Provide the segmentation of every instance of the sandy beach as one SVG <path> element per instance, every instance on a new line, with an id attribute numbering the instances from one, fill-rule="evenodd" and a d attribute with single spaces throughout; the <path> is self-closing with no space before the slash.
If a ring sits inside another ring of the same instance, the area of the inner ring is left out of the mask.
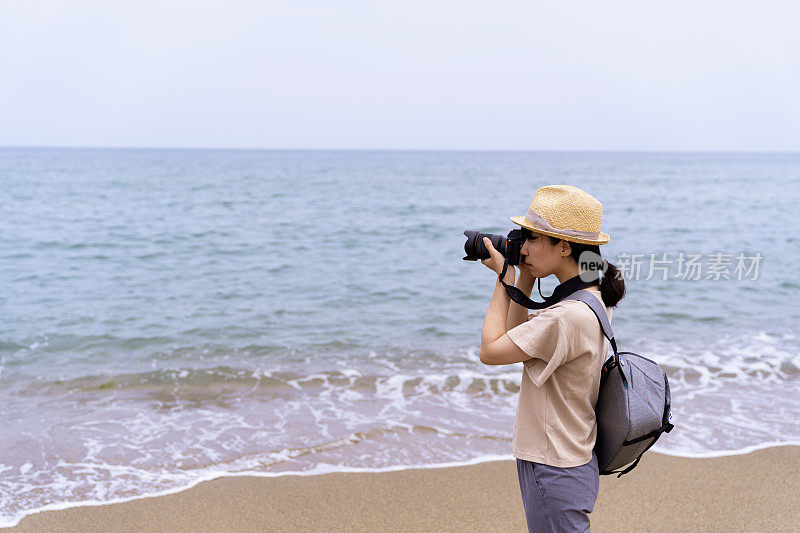
<path id="1" fill-rule="evenodd" d="M 514 460 L 505 460 L 451 468 L 419 469 L 377 473 L 336 473 L 314 476 L 287 476 L 275 478 L 229 477 L 207 481 L 182 492 L 119 503 L 42 512 L 24 518 L 13 531 L 193 531 L 367 531 L 390 530 L 417 531 L 526 531 Z M 715 458 L 680 458 L 649 452 L 635 471 L 621 478 L 602 476 L 599 497 L 591 517 L 593 531 L 647 530 L 656 531 L 800 531 L 800 446 L 786 446 L 755 451 L 749 454 Z"/>

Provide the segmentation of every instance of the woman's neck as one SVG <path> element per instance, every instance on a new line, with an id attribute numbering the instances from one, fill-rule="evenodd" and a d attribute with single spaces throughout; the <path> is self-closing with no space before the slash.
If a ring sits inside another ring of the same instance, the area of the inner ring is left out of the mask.
<path id="1" fill-rule="evenodd" d="M 554 272 L 554 273 L 558 279 L 560 284 L 580 274 L 577 264 L 572 263 L 565 265 L 558 271 Z"/>

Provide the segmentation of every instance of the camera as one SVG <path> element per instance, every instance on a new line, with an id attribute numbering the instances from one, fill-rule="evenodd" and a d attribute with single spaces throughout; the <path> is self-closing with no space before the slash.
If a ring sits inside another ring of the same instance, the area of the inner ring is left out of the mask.
<path id="1" fill-rule="evenodd" d="M 489 258 L 490 254 L 483 242 L 483 238 L 487 237 L 491 240 L 493 247 L 503 255 L 508 261 L 509 265 L 519 265 L 522 261 L 520 252 L 526 238 L 524 230 L 520 229 L 513 229 L 506 236 L 488 233 L 483 233 L 473 230 L 465 230 L 464 234 L 467 238 L 464 247 L 466 255 L 463 260 L 475 261 Z"/>

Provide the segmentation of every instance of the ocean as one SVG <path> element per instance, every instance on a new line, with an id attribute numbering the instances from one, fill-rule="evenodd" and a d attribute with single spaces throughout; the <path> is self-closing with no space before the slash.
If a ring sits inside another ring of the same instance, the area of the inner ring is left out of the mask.
<path id="1" fill-rule="evenodd" d="M 481 327 L 497 278 L 479 262 L 462 261 L 465 229 L 504 234 L 515 227 L 508 217 L 525 213 L 538 186 L 565 183 L 583 188 L 604 203 L 603 229 L 612 239 L 600 249 L 607 260 L 623 268 L 628 293 L 615 310 L 613 323 L 619 347 L 654 359 L 667 371 L 672 391 L 674 430 L 660 439 L 654 450 L 689 457 L 725 455 L 785 443 L 800 444 L 800 286 L 794 266 L 800 259 L 796 214 L 800 193 L 800 153 L 430 152 L 1 148 L 0 165 L 0 525 L 10 525 L 35 510 L 119 500 L 180 490 L 205 479 L 232 474 L 268 475 L 390 469 L 471 463 L 511 456 L 511 439 L 522 365 L 485 366 L 478 359 Z M 546 296 L 558 282 L 552 277 L 541 281 Z"/>

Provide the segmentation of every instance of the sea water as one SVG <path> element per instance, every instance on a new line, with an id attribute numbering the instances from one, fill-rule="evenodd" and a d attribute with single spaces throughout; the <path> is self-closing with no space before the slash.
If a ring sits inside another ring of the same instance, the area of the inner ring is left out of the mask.
<path id="1" fill-rule="evenodd" d="M 515 227 L 508 217 L 524 214 L 538 186 L 563 183 L 581 187 L 604 203 L 603 229 L 612 239 L 600 248 L 605 258 L 623 268 L 628 293 L 615 310 L 613 323 L 620 348 L 655 359 L 670 375 L 675 429 L 661 438 L 655 450 L 683 456 L 721 455 L 800 440 L 800 359 L 797 203 L 800 199 L 800 153 L 673 153 L 278 151 L 4 148 L 0 155 L 0 524 L 12 524 L 31 511 L 176 491 L 208 478 L 229 474 L 273 475 L 462 464 L 509 456 L 522 365 L 485 366 L 478 360 L 481 327 L 497 277 L 479 262 L 462 261 L 465 228 L 504 234 Z M 543 280 L 542 293 L 548 296 L 558 281 L 553 277 Z"/>

